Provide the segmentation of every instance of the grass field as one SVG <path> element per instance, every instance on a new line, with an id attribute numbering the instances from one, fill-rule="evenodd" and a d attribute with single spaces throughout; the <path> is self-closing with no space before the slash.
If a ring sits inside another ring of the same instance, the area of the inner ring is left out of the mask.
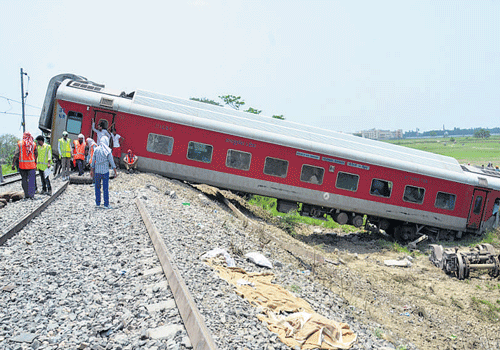
<path id="1" fill-rule="evenodd" d="M 490 161 L 496 166 L 500 166 L 500 136 L 493 136 L 487 139 L 479 139 L 472 137 L 460 137 L 455 138 L 449 137 L 443 138 L 421 139 L 410 139 L 387 141 L 388 142 L 394 144 L 439 154 L 452 157 L 458 160 L 459 163 L 464 164 L 468 163 L 480 166 L 484 164 L 486 166 Z M 456 141 L 451 141 L 453 139 Z"/>
<path id="2" fill-rule="evenodd" d="M 2 174 L 5 175 L 16 172 L 18 170 L 14 170 L 14 172 L 11 168 L 11 165 L 7 165 L 5 164 L 3 165 L 2 166 Z"/>

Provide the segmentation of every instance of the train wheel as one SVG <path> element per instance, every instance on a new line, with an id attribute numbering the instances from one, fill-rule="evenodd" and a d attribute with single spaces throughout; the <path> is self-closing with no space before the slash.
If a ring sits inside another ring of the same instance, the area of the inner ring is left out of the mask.
<path id="1" fill-rule="evenodd" d="M 415 235 L 416 231 L 415 227 L 407 225 L 402 225 L 394 228 L 394 236 L 396 240 L 402 241 L 404 242 L 412 239 Z"/>
<path id="2" fill-rule="evenodd" d="M 383 218 L 380 222 L 380 227 L 378 227 L 382 230 L 387 231 L 387 230 L 390 226 L 390 224 L 388 220 L 384 219 Z"/>
<path id="3" fill-rule="evenodd" d="M 341 212 L 336 215 L 335 220 L 338 224 L 343 225 L 347 224 L 348 222 L 349 217 L 347 213 L 343 212 Z"/>
<path id="4" fill-rule="evenodd" d="M 352 219 L 352 225 L 358 228 L 362 226 L 363 224 L 363 216 L 359 215 L 355 215 Z"/>
<path id="5" fill-rule="evenodd" d="M 495 265 L 495 268 L 491 270 L 490 269 L 489 275 L 494 278 L 498 277 L 500 273 L 500 265 L 499 260 L 497 256 L 494 256 L 492 260 Z"/>
<path id="6" fill-rule="evenodd" d="M 455 233 L 454 231 L 442 229 L 442 230 L 439 231 L 439 239 L 442 240 L 449 241 L 453 241 L 455 238 Z"/>
<path id="7" fill-rule="evenodd" d="M 458 251 L 456 254 L 456 264 L 457 270 L 455 273 L 456 277 L 460 280 L 463 280 L 465 277 L 465 268 L 462 256 Z"/>
<path id="8" fill-rule="evenodd" d="M 464 256 L 463 258 L 464 268 L 464 278 L 469 278 L 470 274 L 470 267 L 468 258 Z"/>

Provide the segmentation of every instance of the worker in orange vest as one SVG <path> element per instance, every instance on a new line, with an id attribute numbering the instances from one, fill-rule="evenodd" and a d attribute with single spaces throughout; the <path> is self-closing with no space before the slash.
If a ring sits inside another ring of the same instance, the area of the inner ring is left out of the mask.
<path id="1" fill-rule="evenodd" d="M 97 146 L 97 145 L 92 138 L 87 138 L 86 141 L 86 148 L 87 164 L 90 165 L 91 165 L 93 157 L 94 152 Z"/>
<path id="2" fill-rule="evenodd" d="M 83 134 L 79 134 L 78 136 L 78 140 L 75 140 L 72 146 L 73 152 L 73 158 L 76 164 L 74 165 L 78 167 L 79 175 L 81 177 L 84 173 L 85 148 L 86 147 L 85 138 Z"/>
<path id="3" fill-rule="evenodd" d="M 24 192 L 25 198 L 33 199 L 36 191 L 36 160 L 38 156 L 36 145 L 30 132 L 24 132 L 22 140 L 18 141 L 18 146 L 15 152 L 12 165 L 12 170 L 15 170 L 16 161 L 19 161 L 19 170 L 22 180 L 22 187 Z"/>
<path id="4" fill-rule="evenodd" d="M 131 173 L 137 170 L 137 164 L 139 157 L 134 154 L 130 148 L 127 152 L 126 156 L 123 158 L 125 166 L 128 172 Z"/>

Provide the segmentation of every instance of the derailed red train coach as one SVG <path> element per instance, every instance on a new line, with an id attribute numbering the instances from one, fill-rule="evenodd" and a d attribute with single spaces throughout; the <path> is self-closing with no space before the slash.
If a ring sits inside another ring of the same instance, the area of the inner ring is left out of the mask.
<path id="1" fill-rule="evenodd" d="M 323 218 L 328 214 L 339 223 L 383 230 L 410 240 L 421 233 L 460 236 L 465 232 L 482 233 L 495 225 L 497 204 L 500 200 L 500 173 L 491 170 L 461 165 L 452 158 L 341 133 L 208 104 L 140 90 L 129 93 L 112 90 L 71 73 L 53 77 L 49 84 L 39 124 L 41 130 L 51 135 L 51 145 L 57 156 L 57 140 L 66 129 L 73 140 L 81 133 L 93 136 L 91 125 L 93 120 L 109 125 L 113 124 L 126 141 L 122 151 L 131 148 L 140 158 L 139 169 L 197 183 L 204 183 L 228 189 L 277 198 L 278 210 L 284 212 L 299 208 L 301 215 Z"/>

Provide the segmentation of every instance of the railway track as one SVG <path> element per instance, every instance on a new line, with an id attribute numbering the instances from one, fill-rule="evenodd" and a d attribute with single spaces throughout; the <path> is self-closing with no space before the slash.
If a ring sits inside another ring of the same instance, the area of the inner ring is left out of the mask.
<path id="1" fill-rule="evenodd" d="M 24 343 L 49 346 L 56 343 L 60 347 L 78 348 L 82 349 L 100 344 L 104 348 L 113 343 L 112 347 L 134 345 L 138 348 L 164 345 L 169 348 L 217 349 L 215 344 L 184 283 L 150 219 L 149 215 L 139 200 L 119 206 L 120 211 L 129 212 L 127 216 L 129 220 L 122 228 L 129 227 L 132 221 L 138 222 L 133 228 L 141 230 L 140 235 L 133 235 L 128 244 L 142 246 L 141 252 L 134 254 L 134 258 L 125 263 L 114 264 L 110 270 L 116 274 L 106 274 L 99 289 L 114 289 L 112 293 L 98 293 L 91 296 L 101 308 L 110 294 L 126 293 L 124 285 L 132 285 L 136 291 L 139 287 L 143 302 L 136 304 L 135 313 L 142 317 L 161 318 L 166 315 L 169 322 L 147 323 L 147 327 L 137 327 L 135 337 L 129 331 L 133 326 L 133 321 L 123 318 L 118 322 L 109 318 L 107 323 L 93 324 L 91 332 L 80 341 L 70 342 L 62 333 L 59 337 L 49 330 L 50 322 L 46 326 L 35 329 L 22 329 L 22 319 L 12 320 L 8 315 L 20 312 L 16 304 L 16 294 L 23 294 L 32 288 L 21 279 L 12 278 L 17 273 L 27 274 L 16 267 L 24 265 L 18 254 L 30 250 L 30 257 L 38 262 L 45 260 L 41 265 L 51 269 L 47 277 L 58 276 L 58 285 L 74 285 L 78 281 L 57 268 L 57 260 L 69 260 L 71 264 L 79 263 L 62 251 L 68 250 L 72 256 L 84 247 L 80 246 L 75 249 L 74 244 L 79 238 L 69 230 L 54 232 L 54 226 L 49 223 L 65 201 L 76 192 L 89 191 L 87 186 L 75 186 L 66 194 L 69 182 L 65 182 L 52 196 L 44 200 L 32 210 L 7 228 L 0 236 L 0 259 L 5 263 L 0 270 L 0 303 L 7 307 L 0 311 L 0 323 L 12 325 L 7 328 L 7 335 L 0 332 L 0 348 L 8 348 L 18 343 Z M 104 264 L 112 264 L 114 260 L 89 259 L 83 257 L 82 267 L 90 268 L 91 273 L 85 277 L 86 283 L 92 283 L 103 277 L 99 274 L 106 266 L 98 266 L 100 262 Z M 72 217 L 76 222 L 97 216 L 103 219 L 109 214 L 116 213 L 119 217 L 118 210 L 93 209 L 94 213 L 81 213 L 80 217 Z M 111 246 L 115 248 L 110 255 L 117 257 L 122 256 L 122 252 L 114 237 L 107 235 L 104 241 L 106 248 L 101 244 L 94 245 L 105 251 Z M 28 274 L 43 280 L 48 272 L 35 266 Z M 54 297 L 38 292 L 37 297 L 28 301 L 35 304 L 41 299 L 43 304 Z M 77 295 L 83 293 L 85 288 L 80 283 L 78 288 L 64 288 L 68 290 L 80 289 Z M 129 294 L 119 301 L 124 304 L 124 298 L 131 302 L 136 299 Z M 63 240 L 59 247 L 53 252 L 57 240 Z M 64 293 L 65 299 L 71 299 L 71 295 Z M 117 239 L 122 242 L 127 239 L 122 236 Z M 76 314 L 78 310 L 72 310 L 71 316 Z M 105 233 L 97 232 L 98 238 Z M 66 235 L 71 235 L 73 239 L 67 239 Z M 64 219 L 55 221 L 64 223 Z M 62 299 L 59 303 L 67 304 Z M 28 204 L 33 201 L 24 201 Z M 75 322 L 81 317 L 77 316 Z"/>
<path id="2" fill-rule="evenodd" d="M 21 180 L 21 177 L 19 173 L 10 173 L 12 174 L 3 175 L 2 178 L 3 176 L 2 182 L 0 182 L 0 186 L 4 186 Z"/>
<path id="3" fill-rule="evenodd" d="M 0 182 L 0 187 L 6 186 L 17 182 L 21 181 L 21 177 L 19 173 L 12 173 L 3 176 L 3 180 L 4 181 Z M 36 175 L 38 179 L 39 178 L 39 174 L 37 173 Z"/>
<path id="4" fill-rule="evenodd" d="M 112 211 L 94 207 L 93 187 L 64 183 L 65 190 L 53 195 L 53 200 L 37 215 L 26 221 L 0 248 L 0 323 L 7 326 L 0 328 L 0 349 L 29 347 L 91 349 L 121 348 L 126 349 L 153 348 L 178 349 L 290 349 L 257 318 L 258 310 L 242 298 L 208 266 L 200 261 L 199 255 L 215 247 L 227 248 L 234 255 L 237 265 L 249 271 L 261 270 L 238 254 L 238 250 L 262 250 L 263 244 L 256 233 L 219 203 L 177 181 L 146 174 L 129 175 L 121 173 L 110 185 Z M 278 282 L 296 286 L 318 312 L 334 320 L 352 319 L 351 310 L 344 307 L 344 302 L 318 285 L 313 286 L 290 264 L 297 259 L 285 253 L 289 258 L 272 259 L 279 267 L 274 269 Z M 388 344 L 386 340 L 376 338 L 368 328 L 357 326 L 359 341 L 351 349 L 365 349 L 368 343 L 378 348 Z M 265 249 L 274 255 L 282 248 L 271 242 Z M 28 200 L 19 205 L 34 203 Z"/>
<path id="5" fill-rule="evenodd" d="M 8 227 L 5 232 L 2 232 L 0 236 L 0 246 L 2 246 L 6 241 L 12 237 L 23 228 L 34 218 L 38 215 L 49 205 L 63 193 L 66 189 L 69 183 L 65 182 L 52 196 L 48 197 L 39 205 L 33 210 L 19 219 L 19 220 Z"/>

